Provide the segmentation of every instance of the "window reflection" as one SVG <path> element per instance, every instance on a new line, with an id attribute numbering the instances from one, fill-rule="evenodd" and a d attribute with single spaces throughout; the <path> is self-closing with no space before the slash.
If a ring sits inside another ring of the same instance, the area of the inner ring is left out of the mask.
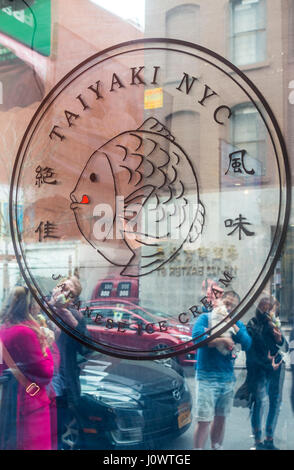
<path id="1" fill-rule="evenodd" d="M 231 40 L 232 56 L 233 62 L 237 65 L 242 65 L 251 64 L 263 61 L 266 59 L 266 5 L 265 0 L 232 0 L 231 5 Z"/>
<path id="2" fill-rule="evenodd" d="M 249 167 L 250 165 L 251 159 L 257 160 L 254 166 L 255 166 L 259 175 L 265 175 L 266 171 L 266 139 L 264 127 L 261 122 L 257 109 L 252 104 L 244 104 L 234 107 L 233 111 L 231 131 L 232 137 L 232 143 L 234 148 L 246 149 L 249 159 Z"/>
<path id="3" fill-rule="evenodd" d="M 186 31 L 185 40 L 198 43 L 200 36 L 200 6 L 196 4 L 188 4 L 181 5 L 170 9 L 166 12 L 166 26 L 165 24 L 166 32 L 166 36 L 169 37 L 176 38 L 177 37 L 182 38 L 182 28 L 184 23 Z"/>
<path id="4" fill-rule="evenodd" d="M 182 25 L 185 24 L 185 35 L 184 39 L 197 44 L 200 40 L 200 6 L 195 4 L 184 4 L 170 9 L 166 12 L 165 19 L 165 27 L 166 37 L 171 38 L 183 38 L 182 29 Z M 170 55 L 167 55 L 166 72 L 167 79 L 173 79 L 178 65 L 172 59 Z"/>
<path id="5" fill-rule="evenodd" d="M 18 57 L 8 48 L 0 44 L 0 111 L 6 111 L 14 107 L 25 107 L 42 99 L 44 95 L 44 86 L 40 78 L 32 66 L 29 65 Z"/>
<path id="6" fill-rule="evenodd" d="M 180 110 L 170 114 L 166 118 L 166 122 L 167 126 L 172 132 L 176 131 L 178 137 L 181 142 L 185 142 L 185 149 L 188 154 L 193 156 L 193 159 L 198 160 L 200 153 L 200 116 L 197 112 L 190 110 Z M 190 134 L 189 129 L 189 123 L 193 122 L 193 127 L 194 131 L 193 135 Z"/>

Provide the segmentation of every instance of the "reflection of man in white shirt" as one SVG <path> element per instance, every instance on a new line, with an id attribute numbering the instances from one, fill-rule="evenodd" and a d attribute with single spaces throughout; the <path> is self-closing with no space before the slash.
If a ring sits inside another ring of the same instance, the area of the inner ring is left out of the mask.
<path id="1" fill-rule="evenodd" d="M 251 340 L 245 326 L 242 322 L 238 321 L 233 325 L 234 333 L 233 337 L 220 336 L 213 339 L 197 350 L 196 373 L 196 391 L 195 412 L 197 423 L 194 435 L 194 449 L 204 449 L 209 433 L 211 438 L 211 445 L 213 449 L 218 449 L 222 448 L 226 419 L 230 412 L 233 400 L 235 383 L 234 366 L 235 355 L 232 353 L 235 343 L 240 343 L 243 350 L 248 350 L 251 345 Z M 205 332 L 209 332 L 211 312 L 203 312 L 198 318 L 193 327 L 192 336 L 196 343 L 206 338 Z M 219 306 L 221 303 L 226 309 L 228 314 L 227 321 L 231 320 L 229 314 L 235 309 L 240 301 L 239 296 L 233 291 L 226 291 L 218 301 Z M 225 354 L 219 351 L 220 346 L 227 349 L 229 353 Z"/>

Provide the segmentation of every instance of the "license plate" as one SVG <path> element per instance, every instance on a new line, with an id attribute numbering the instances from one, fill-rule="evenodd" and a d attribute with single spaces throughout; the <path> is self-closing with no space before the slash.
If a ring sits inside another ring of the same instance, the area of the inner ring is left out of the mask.
<path id="1" fill-rule="evenodd" d="M 191 422 L 191 414 L 190 409 L 180 407 L 178 411 L 179 411 L 178 420 L 178 428 L 180 429 Z"/>

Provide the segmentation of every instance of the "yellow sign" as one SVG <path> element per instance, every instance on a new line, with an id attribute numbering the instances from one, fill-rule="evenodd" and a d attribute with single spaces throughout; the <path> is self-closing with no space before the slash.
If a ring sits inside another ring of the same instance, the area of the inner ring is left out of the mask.
<path id="1" fill-rule="evenodd" d="M 144 91 L 144 109 L 152 109 L 159 108 L 163 107 L 163 92 L 162 88 L 155 88 L 153 89 L 149 89 Z"/>
<path id="2" fill-rule="evenodd" d="M 184 407 L 179 407 L 178 423 L 178 427 L 179 429 L 185 426 L 191 422 L 191 413 L 189 407 L 188 409 L 182 408 Z"/>

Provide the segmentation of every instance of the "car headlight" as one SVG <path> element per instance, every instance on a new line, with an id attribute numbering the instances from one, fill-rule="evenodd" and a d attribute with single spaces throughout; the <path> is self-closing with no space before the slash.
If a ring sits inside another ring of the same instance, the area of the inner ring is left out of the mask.
<path id="1" fill-rule="evenodd" d="M 85 392 L 93 397 L 102 404 L 112 408 L 122 408 L 127 409 L 134 408 L 138 408 L 139 404 L 139 394 L 131 394 L 131 390 L 128 394 L 126 390 L 122 391 L 120 387 L 119 391 L 115 391 L 115 387 L 113 390 L 93 390 Z"/>
<path id="2" fill-rule="evenodd" d="M 139 443 L 143 441 L 143 435 L 142 428 L 131 428 L 133 429 L 125 430 L 126 431 L 117 430 L 111 431 L 111 435 L 117 445 L 122 445 L 129 444 L 127 445 L 135 444 Z"/>
<path id="3" fill-rule="evenodd" d="M 192 337 L 187 335 L 171 333 L 170 335 L 184 342 L 188 342 L 192 340 Z"/>
<path id="4" fill-rule="evenodd" d="M 105 393 L 101 392 L 98 397 L 97 395 L 98 400 L 102 402 L 108 406 L 116 408 L 136 408 L 138 407 L 138 403 L 133 397 L 127 396 L 118 396 L 114 394 L 109 393 Z"/>

